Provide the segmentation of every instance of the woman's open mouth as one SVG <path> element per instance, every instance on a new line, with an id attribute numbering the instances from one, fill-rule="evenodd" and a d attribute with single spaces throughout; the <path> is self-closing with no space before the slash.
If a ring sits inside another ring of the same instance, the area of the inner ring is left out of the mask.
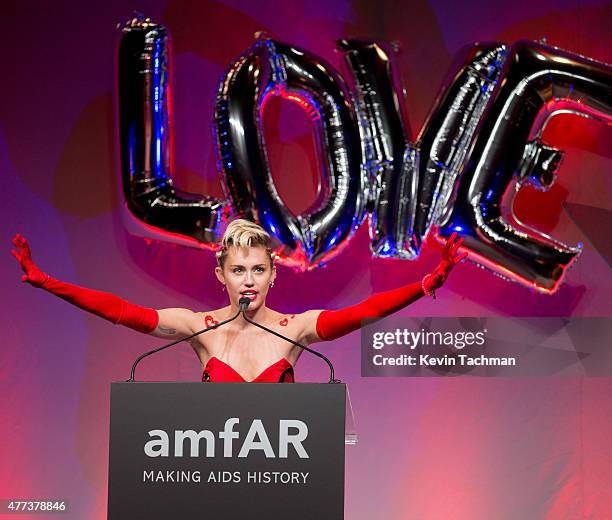
<path id="1" fill-rule="evenodd" d="M 241 293 L 242 296 L 247 297 L 252 301 L 256 299 L 258 293 L 256 292 L 258 291 L 248 290 L 246 291 L 241 292 Z"/>

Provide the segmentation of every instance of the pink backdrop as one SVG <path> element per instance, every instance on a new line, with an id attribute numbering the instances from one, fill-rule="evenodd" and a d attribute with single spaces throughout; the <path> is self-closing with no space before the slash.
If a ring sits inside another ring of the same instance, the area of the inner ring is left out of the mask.
<path id="1" fill-rule="evenodd" d="M 69 518 L 102 520 L 106 514 L 109 383 L 127 378 L 132 358 L 160 342 L 90 316 L 43 292 L 21 284 L 17 265 L 9 254 L 10 240 L 17 230 L 27 237 L 42 268 L 60 279 L 118 294 L 131 301 L 157 308 L 179 306 L 202 310 L 223 306 L 225 298 L 213 276 L 213 254 L 159 242 L 150 244 L 125 232 L 120 214 L 113 115 L 114 27 L 138 9 L 167 26 L 174 39 L 174 74 L 176 183 L 179 188 L 221 196 L 212 139 L 212 105 L 218 79 L 233 58 L 251 45 L 255 30 L 305 48 L 341 68 L 333 41 L 350 35 L 401 41 L 399 67 L 408 95 L 409 124 L 416 135 L 458 48 L 473 41 L 548 37 L 547 42 L 612 64 L 609 30 L 612 4 L 593 0 L 559 0 L 507 2 L 433 0 L 409 2 L 326 1 L 292 2 L 107 2 L 95 4 L 67 0 L 62 2 L 30 2 L 3 14 L 4 70 L 0 100 L 1 241 L 6 252 L 0 258 L 3 345 L 0 351 L 0 498 L 67 498 L 73 507 Z M 610 379 L 361 379 L 358 332 L 322 347 L 336 364 L 338 376 L 350 385 L 360 438 L 358 446 L 347 448 L 346 519 L 564 519 L 612 517 L 612 383 Z M 407 316 L 612 316 L 612 281 L 607 263 L 560 206 L 567 201 L 611 210 L 612 131 L 569 118 L 547 129 L 550 144 L 568 151 L 556 185 L 546 194 L 523 189 L 514 206 L 520 218 L 569 243 L 585 242 L 584 252 L 556 295 L 542 296 L 495 277 L 468 263 L 459 267 L 435 301 L 426 298 L 401 312 Z M 300 275 L 282 267 L 269 303 L 278 310 L 296 312 L 311 308 L 336 308 L 359 301 L 369 295 L 419 278 L 437 262 L 438 252 L 427 247 L 417 262 L 371 259 L 364 225 L 343 254 L 324 268 Z M 275 101 L 264 122 L 277 187 L 293 211 L 300 212 L 315 198 L 317 169 L 307 116 L 288 102 Z M 142 379 L 198 380 L 201 366 L 187 345 L 142 364 Z M 297 370 L 298 381 L 319 381 L 326 375 L 320 364 L 303 356 Z"/>

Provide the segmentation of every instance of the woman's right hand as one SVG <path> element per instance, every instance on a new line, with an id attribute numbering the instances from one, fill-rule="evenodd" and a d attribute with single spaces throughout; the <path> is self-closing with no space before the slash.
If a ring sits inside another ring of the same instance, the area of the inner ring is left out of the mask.
<path id="1" fill-rule="evenodd" d="M 33 262 L 29 245 L 26 239 L 18 233 L 13 239 L 12 243 L 18 249 L 10 251 L 15 258 L 16 258 L 25 274 L 22 277 L 22 282 L 27 282 L 36 287 L 41 287 L 48 278 L 48 275 L 39 269 L 37 265 Z"/>

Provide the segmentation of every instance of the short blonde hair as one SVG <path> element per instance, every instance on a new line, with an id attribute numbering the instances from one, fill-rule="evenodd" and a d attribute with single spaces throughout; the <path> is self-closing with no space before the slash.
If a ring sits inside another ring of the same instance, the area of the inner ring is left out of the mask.
<path id="1" fill-rule="evenodd" d="M 273 269 L 274 265 L 274 256 L 271 248 L 272 244 L 272 240 L 269 234 L 259 225 L 244 219 L 236 219 L 229 224 L 224 234 L 220 243 L 220 248 L 216 255 L 217 261 L 220 268 L 223 269 L 229 248 L 233 246 L 242 248 L 255 247 L 264 247 L 270 258 L 270 264 Z"/>

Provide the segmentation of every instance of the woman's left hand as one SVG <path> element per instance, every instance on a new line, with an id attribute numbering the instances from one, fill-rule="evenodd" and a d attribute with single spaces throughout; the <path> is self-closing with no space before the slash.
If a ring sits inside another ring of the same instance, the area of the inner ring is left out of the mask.
<path id="1" fill-rule="evenodd" d="M 457 239 L 457 233 L 453 232 L 446 242 L 443 252 L 443 258 L 433 272 L 425 276 L 422 283 L 425 294 L 432 294 L 434 290 L 442 286 L 454 266 L 460 262 L 468 256 L 467 252 L 458 253 L 458 251 L 464 240 L 463 237 Z"/>

